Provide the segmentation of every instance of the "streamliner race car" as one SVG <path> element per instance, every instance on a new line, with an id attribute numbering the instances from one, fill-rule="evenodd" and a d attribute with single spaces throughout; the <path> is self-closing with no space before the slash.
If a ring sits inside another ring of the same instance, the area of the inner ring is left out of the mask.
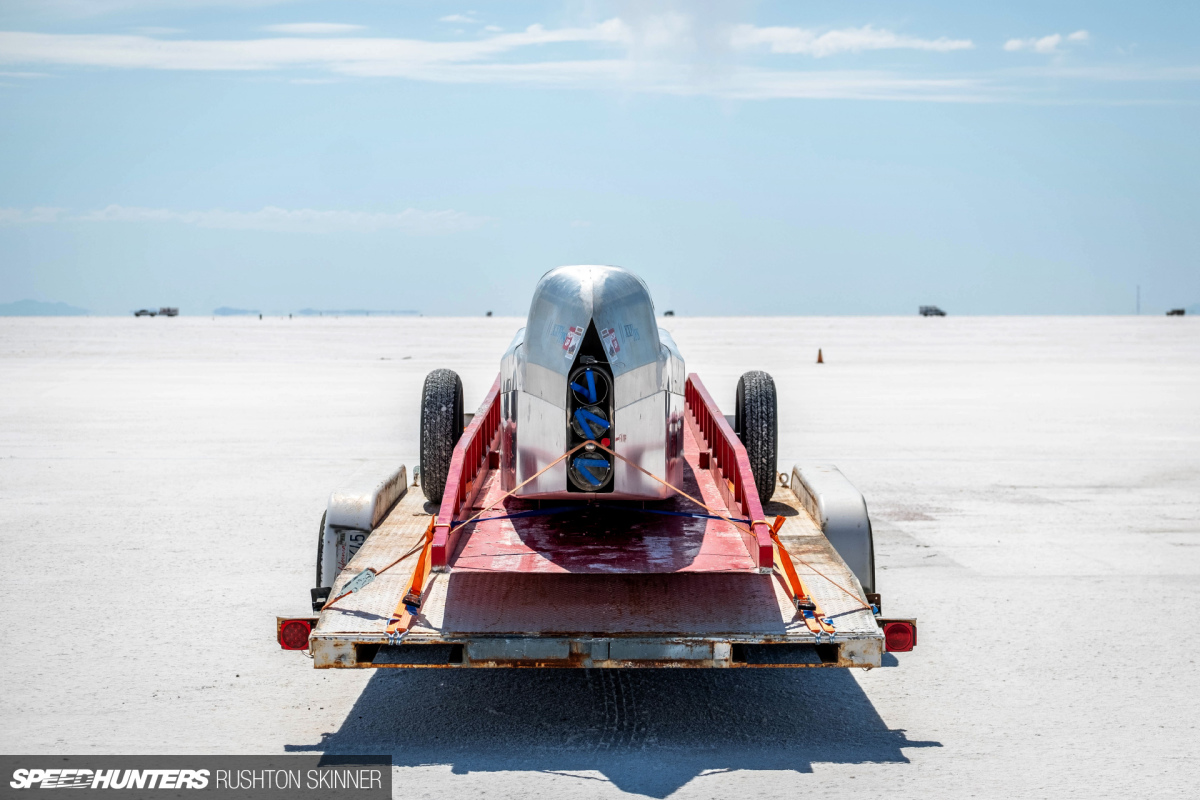
<path id="1" fill-rule="evenodd" d="M 501 486 L 521 498 L 576 500 L 662 500 L 670 497 L 683 480 L 685 362 L 671 335 L 657 324 L 653 303 L 645 283 L 630 271 L 614 266 L 566 266 L 548 272 L 536 286 L 526 326 L 518 331 L 501 360 L 501 431 L 500 468 Z M 424 387 L 421 424 L 421 473 L 426 497 L 440 504 L 454 448 L 462 430 L 462 383 L 451 370 L 436 370 L 428 376 Z M 761 502 L 768 502 L 776 484 L 777 408 L 774 381 L 765 372 L 745 373 L 738 385 L 734 428 L 747 451 Z"/>

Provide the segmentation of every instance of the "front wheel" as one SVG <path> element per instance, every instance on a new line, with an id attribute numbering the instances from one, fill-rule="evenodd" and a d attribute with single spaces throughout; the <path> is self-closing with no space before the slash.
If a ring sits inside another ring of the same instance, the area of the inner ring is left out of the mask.
<path id="1" fill-rule="evenodd" d="M 737 384 L 735 426 L 735 431 L 746 449 L 760 501 L 764 506 L 773 494 L 777 479 L 777 441 L 778 437 L 776 388 L 772 377 L 764 371 L 751 371 L 742 375 Z"/>
<path id="2" fill-rule="evenodd" d="M 438 369 L 428 374 L 424 384 L 421 409 L 421 440 L 420 465 L 422 490 L 429 501 L 439 505 L 444 494 L 454 448 L 463 431 L 463 391 L 461 379 L 455 372 L 447 369 Z"/>

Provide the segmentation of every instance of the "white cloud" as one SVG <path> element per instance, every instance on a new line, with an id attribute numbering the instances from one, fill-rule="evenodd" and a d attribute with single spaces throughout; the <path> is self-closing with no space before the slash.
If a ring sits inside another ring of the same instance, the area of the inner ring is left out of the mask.
<path id="1" fill-rule="evenodd" d="M 215 210 L 182 212 L 170 210 L 112 205 L 80 216 L 74 219 L 89 222 L 163 222 L 193 225 L 201 228 L 301 233 L 372 232 L 383 230 L 396 230 L 413 234 L 444 234 L 477 229 L 488 222 L 487 218 L 473 216 L 453 210 L 425 211 L 410 208 L 397 213 L 346 211 L 321 211 L 309 209 L 290 210 L 269 206 L 254 212 Z"/>
<path id="2" fill-rule="evenodd" d="M 430 66 L 476 62 L 524 48 L 557 43 L 594 44 L 644 48 L 657 52 L 689 37 L 688 20 L 680 15 L 660 15 L 634 29 L 617 18 L 583 27 L 549 29 L 537 24 L 523 30 L 467 41 L 437 41 L 389 38 L 256 39 L 244 40 L 167 40 L 136 36 L 0 32 L 0 62 L 19 64 L 39 63 L 175 70 L 270 70 L 294 67 L 323 67 L 342 74 L 419 77 Z M 773 53 L 800 53 L 821 57 L 838 53 L 885 49 L 960 50 L 974 47 L 969 40 L 913 38 L 870 26 L 819 33 L 798 28 L 760 28 L 741 24 L 726 32 L 732 49 L 746 50 L 764 47 Z M 331 33 L 359 27 L 320 23 L 303 23 L 271 26 L 272 31 L 284 33 Z"/>
<path id="3" fill-rule="evenodd" d="M 1021 80 L 1040 80 L 1046 76 L 1013 72 L 927 75 L 881 71 L 798 68 L 792 53 L 816 58 L 874 50 L 901 49 L 946 52 L 974 47 L 968 39 L 923 39 L 869 26 L 821 31 L 790 27 L 758 27 L 679 14 L 640 14 L 576 27 L 555 28 L 533 25 L 523 30 L 447 41 L 356 36 L 303 37 L 286 36 L 239 40 L 204 40 L 129 36 L 0 32 L 0 67 L 35 68 L 40 65 L 87 66 L 126 69 L 236 71 L 276 71 L 292 82 L 314 83 L 345 77 L 389 77 L 432 82 L 520 85 L 746 99 L 789 98 L 837 98 L 914 101 L 971 102 L 1012 99 L 1022 92 Z M 1073 34 L 1014 41 L 1007 49 L 1065 48 L 1087 41 L 1085 30 Z M 542 60 L 544 44 L 572 45 L 554 51 L 555 60 Z M 191 224 L 212 224 L 216 217 L 195 217 Z"/>
<path id="4" fill-rule="evenodd" d="M 619 43 L 624 41 L 625 27 L 616 19 L 586 27 L 551 29 L 536 24 L 522 31 L 468 41 L 435 41 L 387 38 L 275 38 L 244 40 L 167 40 L 136 36 L 0 32 L 0 63 L 23 64 L 50 64 L 174 70 L 272 70 L 293 67 L 324 67 L 334 72 L 366 76 L 403 76 L 420 78 L 422 71 L 431 66 L 477 61 L 525 47 L 554 43 Z"/>
<path id="5" fill-rule="evenodd" d="M 992 96 L 990 87 L 983 81 L 972 78 L 909 78 L 892 73 L 856 70 L 839 71 L 755 70 L 742 69 L 734 72 L 721 83 L 720 94 L 724 97 L 747 100 L 770 99 L 845 99 L 940 102 L 985 102 Z M 676 93 L 688 94 L 687 87 L 679 84 Z"/>
<path id="6" fill-rule="evenodd" d="M 0 226 L 4 226 L 46 223 L 52 223 L 59 220 L 65 209 L 52 207 L 35 207 L 27 211 L 14 208 L 0 208 Z"/>
<path id="7" fill-rule="evenodd" d="M 1051 54 L 1061 52 L 1059 47 L 1064 41 L 1075 42 L 1082 42 L 1090 39 L 1087 30 L 1080 30 L 1070 34 L 1065 37 L 1057 33 L 1045 36 L 1024 39 L 1016 38 L 1010 39 L 1005 42 L 1003 49 L 1010 52 L 1025 51 L 1030 51 L 1043 54 Z"/>
<path id="8" fill-rule="evenodd" d="M 354 24 L 330 23 L 286 23 L 267 26 L 263 29 L 272 32 L 293 35 L 305 36 L 312 35 L 333 35 L 349 33 L 366 29 L 366 26 Z"/>
<path id="9" fill-rule="evenodd" d="M 823 32 L 796 27 L 758 27 L 743 24 L 733 27 L 732 40 L 734 48 L 744 50 L 765 46 L 771 53 L 801 54 L 820 58 L 842 53 L 854 53 L 871 50 L 907 49 L 942 52 L 972 49 L 975 45 L 968 39 L 925 39 L 897 34 L 891 31 L 870 26 L 832 30 Z"/>
<path id="10" fill-rule="evenodd" d="M 477 24 L 482 21 L 473 16 L 474 12 L 467 14 L 453 14 L 441 17 L 439 21 L 448 23 L 471 24 Z"/>
<path id="11" fill-rule="evenodd" d="M 184 29 L 170 27 L 148 26 L 144 26 L 131 29 L 136 33 L 148 36 L 167 36 L 184 33 Z"/>
<path id="12" fill-rule="evenodd" d="M 1029 68 L 1008 69 L 1004 73 L 1015 76 L 1039 78 L 1045 77 L 1110 82 L 1191 82 L 1200 81 L 1200 66 L 1162 67 L 1148 67 L 1123 64 L 1119 65 L 1096 65 L 1084 67 L 1044 66 Z"/>
<path id="13" fill-rule="evenodd" d="M 294 68 L 323 69 L 336 75 L 403 78 L 436 82 L 513 84 L 568 88 L 619 89 L 665 94 L 706 95 L 737 98 L 802 97 L 888 98 L 903 100 L 979 99 L 984 87 L 978 80 L 909 78 L 893 74 L 873 72 L 821 72 L 751 69 L 716 59 L 719 68 L 698 70 L 679 55 L 686 55 L 686 46 L 669 46 L 671 31 L 704 38 L 697 49 L 704 51 L 720 38 L 726 51 L 730 49 L 730 27 L 688 31 L 662 23 L 633 27 L 616 18 L 584 27 L 548 29 L 540 25 L 474 40 L 436 41 L 385 38 L 275 38 L 248 40 L 161 40 L 144 37 L 0 32 L 0 63 L 82 65 L 132 69 L 264 71 Z M 554 42 L 590 45 L 594 49 L 574 59 L 550 61 L 495 60 L 500 56 Z M 822 54 L 852 47 L 835 37 L 813 47 Z M 969 47 L 969 43 L 935 44 L 942 47 Z M 895 46 L 913 46 L 905 40 L 889 39 Z"/>

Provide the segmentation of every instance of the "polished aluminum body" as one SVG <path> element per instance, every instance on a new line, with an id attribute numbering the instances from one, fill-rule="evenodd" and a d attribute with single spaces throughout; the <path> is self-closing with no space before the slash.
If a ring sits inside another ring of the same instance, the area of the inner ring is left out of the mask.
<path id="1" fill-rule="evenodd" d="M 585 334 L 594 324 L 613 376 L 613 450 L 673 486 L 682 483 L 685 364 L 671 335 L 659 329 L 647 286 L 635 274 L 616 266 L 568 266 L 555 269 L 543 276 L 535 289 L 526 326 L 517 332 L 501 363 L 502 418 L 501 475 L 504 489 L 512 489 L 543 469 L 568 450 L 568 377 Z M 662 499 L 671 495 L 671 490 L 617 458 L 611 492 L 584 494 L 568 491 L 567 462 L 560 462 L 518 491 L 517 496 L 598 500 Z"/>

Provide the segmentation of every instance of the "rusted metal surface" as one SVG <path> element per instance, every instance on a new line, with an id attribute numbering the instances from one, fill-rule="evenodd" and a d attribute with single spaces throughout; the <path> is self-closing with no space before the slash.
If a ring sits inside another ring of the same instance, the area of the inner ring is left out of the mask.
<path id="1" fill-rule="evenodd" d="M 402 636 L 387 636 L 388 621 L 408 587 L 414 567 L 406 565 L 383 574 L 369 586 L 323 613 L 310 641 L 317 668 L 650 667 L 681 668 L 879 667 L 883 646 L 882 634 L 853 575 L 795 496 L 787 488 L 779 488 L 767 511 L 787 517 L 778 534 L 797 560 L 796 567 L 823 609 L 835 620 L 837 631 L 833 644 L 817 642 L 801 620 L 780 579 L 775 574 L 682 572 L 654 574 L 598 574 L 460 571 L 432 574 L 412 629 Z M 399 502 L 339 578 L 338 586 L 368 566 L 378 569 L 415 545 L 430 522 L 419 492 L 411 492 Z M 388 647 L 438 646 L 458 660 L 388 658 Z M 817 575 L 815 569 L 852 591 L 850 596 Z"/>
<path id="2" fill-rule="evenodd" d="M 646 640 L 620 639 L 581 639 L 542 641 L 534 639 L 487 640 L 478 638 L 464 641 L 413 638 L 401 644 L 340 644 L 318 659 L 318 667 L 339 668 L 665 668 L 812 668 L 816 667 L 869 668 L 879 665 L 880 641 L 867 639 L 820 645 L 785 642 L 735 642 L 699 638 Z"/>

